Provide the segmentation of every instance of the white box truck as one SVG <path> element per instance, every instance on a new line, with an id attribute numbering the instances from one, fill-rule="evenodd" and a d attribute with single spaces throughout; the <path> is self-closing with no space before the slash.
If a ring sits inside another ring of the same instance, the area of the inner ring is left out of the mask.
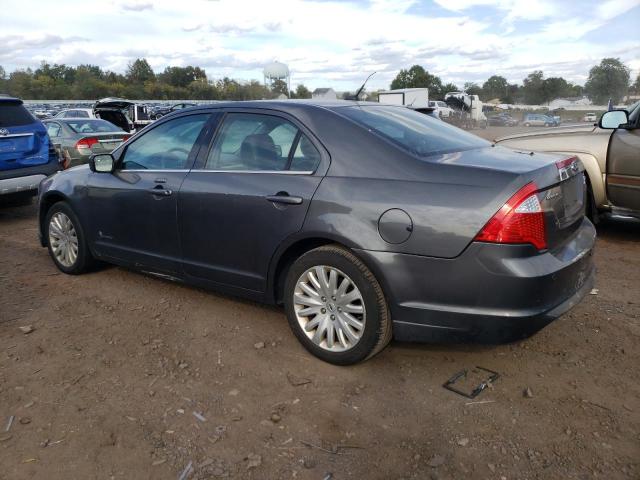
<path id="1" fill-rule="evenodd" d="M 428 90 L 427 88 L 409 88 L 405 89 L 400 89 L 378 92 L 378 99 L 379 103 L 382 103 L 396 105 L 402 105 L 414 109 L 424 109 L 429 107 Z"/>

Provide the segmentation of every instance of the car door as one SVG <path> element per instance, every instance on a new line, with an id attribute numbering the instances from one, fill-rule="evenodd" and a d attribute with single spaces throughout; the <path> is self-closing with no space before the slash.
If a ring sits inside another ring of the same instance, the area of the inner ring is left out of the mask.
<path id="1" fill-rule="evenodd" d="M 329 156 L 322 146 L 307 129 L 291 117 L 271 111 L 227 110 L 207 151 L 202 150 L 196 166 L 188 174 L 180 191 L 179 206 L 180 231 L 185 274 L 218 285 L 225 285 L 257 292 L 265 290 L 269 262 L 276 249 L 286 238 L 300 230 L 312 197 L 329 165 Z"/>
<path id="2" fill-rule="evenodd" d="M 87 197 L 92 214 L 89 220 L 90 230 L 87 234 L 97 254 L 128 264 L 145 267 L 154 271 L 176 274 L 180 272 L 180 250 L 176 219 L 178 191 L 197 154 L 200 144 L 200 139 L 206 137 L 210 113 L 195 113 L 160 122 L 117 151 L 116 170 L 111 174 L 93 173 L 88 176 Z"/>
<path id="3" fill-rule="evenodd" d="M 612 133 L 607 154 L 607 170 L 606 181 L 609 201 L 615 206 L 640 212 L 640 102 L 631 113 L 629 119 L 630 128 L 618 128 Z"/>

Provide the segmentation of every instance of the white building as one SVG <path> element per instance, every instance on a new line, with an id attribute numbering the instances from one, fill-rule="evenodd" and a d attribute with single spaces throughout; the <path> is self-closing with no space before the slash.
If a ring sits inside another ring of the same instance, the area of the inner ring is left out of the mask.
<path id="1" fill-rule="evenodd" d="M 323 100 L 336 100 L 337 96 L 336 92 L 331 88 L 316 88 L 312 93 L 312 99 Z"/>
<path id="2" fill-rule="evenodd" d="M 575 97 L 561 98 L 557 98 L 551 101 L 548 106 L 550 110 L 561 108 L 565 108 L 565 109 L 577 106 L 585 106 L 592 105 L 592 101 L 587 97 L 583 96 L 584 97 Z"/>

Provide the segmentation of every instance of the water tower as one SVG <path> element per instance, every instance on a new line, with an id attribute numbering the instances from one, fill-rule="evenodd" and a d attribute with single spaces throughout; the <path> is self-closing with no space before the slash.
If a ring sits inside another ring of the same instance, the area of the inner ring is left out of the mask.
<path id="1" fill-rule="evenodd" d="M 265 85 L 271 87 L 275 80 L 283 80 L 287 85 L 287 96 L 291 95 L 290 94 L 290 73 L 289 69 L 287 65 L 279 62 L 275 61 L 267 65 L 266 65 L 263 71 Z"/>

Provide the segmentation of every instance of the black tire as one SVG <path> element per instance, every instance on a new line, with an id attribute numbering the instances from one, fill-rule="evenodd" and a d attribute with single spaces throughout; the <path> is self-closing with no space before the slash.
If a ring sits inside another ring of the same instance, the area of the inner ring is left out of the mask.
<path id="1" fill-rule="evenodd" d="M 294 262 L 287 273 L 284 290 L 284 300 L 286 313 L 289 324 L 294 334 L 306 349 L 315 356 L 329 363 L 340 365 L 351 365 L 368 359 L 380 352 L 388 344 L 392 337 L 392 328 L 389 310 L 381 286 L 369 268 L 349 250 L 339 245 L 327 245 L 312 250 L 304 254 Z M 337 352 L 327 350 L 315 344 L 304 332 L 297 319 L 293 298 L 297 283 L 302 274 L 312 267 L 321 265 L 336 268 L 348 276 L 361 293 L 366 313 L 365 325 L 361 338 L 353 347 L 345 351 Z"/>
<path id="2" fill-rule="evenodd" d="M 65 202 L 61 201 L 54 204 L 49 209 L 45 218 L 44 233 L 48 250 L 51 257 L 58 269 L 67 274 L 76 275 L 84 273 L 93 268 L 97 263 L 90 251 L 86 239 L 82 226 L 78 218 L 69 205 Z M 68 217 L 72 224 L 75 230 L 78 243 L 78 253 L 74 262 L 69 266 L 64 265 L 56 258 L 51 245 L 49 231 L 51 227 L 51 219 L 57 213 L 62 213 Z"/>

